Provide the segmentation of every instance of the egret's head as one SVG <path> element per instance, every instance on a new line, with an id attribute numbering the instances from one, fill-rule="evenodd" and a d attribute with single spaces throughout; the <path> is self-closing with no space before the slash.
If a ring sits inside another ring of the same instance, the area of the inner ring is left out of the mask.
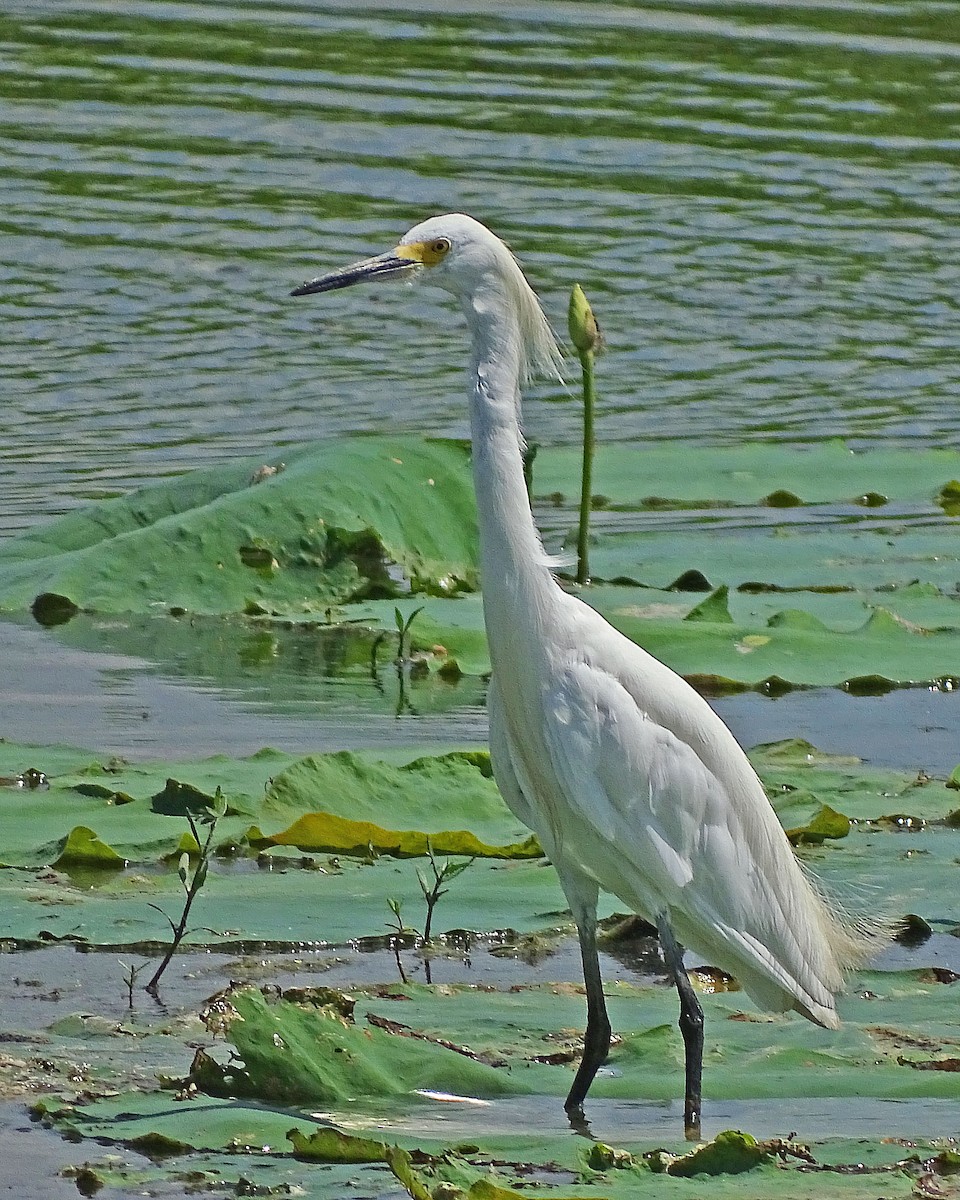
<path id="1" fill-rule="evenodd" d="M 411 229 L 391 251 L 330 272 L 293 290 L 292 295 L 301 296 L 344 288 L 365 281 L 425 280 L 444 288 L 475 307 L 494 305 L 515 326 L 522 374 L 560 376 L 562 357 L 536 297 L 507 246 L 478 221 L 461 213 L 428 218 Z"/>
<path id="2" fill-rule="evenodd" d="M 409 231 L 395 248 L 386 253 L 351 264 L 300 286 L 291 293 L 296 296 L 335 290 L 365 281 L 384 281 L 424 279 L 459 294 L 476 284 L 478 271 L 496 269 L 498 258 L 512 261 L 512 255 L 498 238 L 473 218 L 461 213 L 428 218 Z"/>

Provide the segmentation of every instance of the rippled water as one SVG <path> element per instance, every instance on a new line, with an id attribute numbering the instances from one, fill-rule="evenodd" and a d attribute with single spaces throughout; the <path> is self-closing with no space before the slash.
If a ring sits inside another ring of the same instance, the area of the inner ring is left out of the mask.
<path id="1" fill-rule="evenodd" d="M 960 445 L 957 282 L 960 277 L 960 10 L 950 2 L 669 2 L 659 4 L 501 3 L 176 3 L 165 0 L 8 0 L 0 17 L 0 263 L 6 427 L 0 447 L 1 533 L 159 474 L 320 436 L 389 427 L 464 433 L 461 322 L 441 292 L 365 292 L 294 301 L 286 293 L 304 276 L 385 247 L 424 214 L 462 208 L 490 224 L 518 250 L 559 327 L 570 285 L 579 279 L 594 301 L 606 333 L 601 438 L 900 440 Z M 539 393 L 528 404 L 528 427 L 543 442 L 576 438 L 577 407 L 545 404 Z"/>

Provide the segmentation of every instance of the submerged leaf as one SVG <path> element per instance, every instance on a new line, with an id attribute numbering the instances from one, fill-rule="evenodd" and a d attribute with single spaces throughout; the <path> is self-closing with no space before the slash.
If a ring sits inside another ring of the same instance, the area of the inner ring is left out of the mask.
<path id="1" fill-rule="evenodd" d="M 330 1163 L 367 1163 L 388 1161 L 388 1148 L 385 1143 L 344 1133 L 334 1128 L 320 1128 L 306 1136 L 297 1128 L 291 1128 L 286 1136 L 292 1144 L 294 1156 L 302 1160 Z"/>
<path id="2" fill-rule="evenodd" d="M 941 488 L 936 497 L 936 502 L 948 516 L 955 516 L 960 515 L 960 481 L 952 479 Z"/>

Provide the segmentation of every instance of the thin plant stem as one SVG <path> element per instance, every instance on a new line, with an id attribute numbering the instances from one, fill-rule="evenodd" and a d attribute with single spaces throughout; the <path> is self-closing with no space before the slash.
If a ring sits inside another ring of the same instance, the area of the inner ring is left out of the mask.
<path id="1" fill-rule="evenodd" d="M 589 581 L 589 528 L 592 494 L 592 474 L 594 451 L 594 414 L 595 398 L 594 375 L 594 351 L 577 351 L 582 370 L 584 407 L 583 414 L 583 443 L 580 504 L 577 549 L 577 567 L 576 582 L 583 585 Z"/>
<path id="2" fill-rule="evenodd" d="M 602 336 L 591 307 L 580 285 L 575 283 L 571 293 L 568 315 L 569 332 L 581 365 L 583 382 L 584 415 L 583 422 L 583 449 L 580 506 L 577 548 L 577 584 L 586 584 L 589 580 L 588 544 L 589 536 L 589 523 L 592 499 L 592 473 L 594 450 L 594 410 L 595 406 L 594 369 L 595 354 L 604 346 Z"/>
<path id="3" fill-rule="evenodd" d="M 131 964 L 129 965 L 120 961 L 120 965 L 125 969 L 124 982 L 126 986 L 128 1001 L 128 1009 L 132 1010 L 134 1007 L 134 990 L 138 976 L 149 964 L 147 961 L 136 965 Z"/>
<path id="4" fill-rule="evenodd" d="M 393 938 L 392 943 L 396 965 L 403 984 L 408 984 L 409 980 L 403 965 L 400 954 L 399 938 Z"/>
<path id="5" fill-rule="evenodd" d="M 432 926 L 434 913 L 439 901 L 449 891 L 443 885 L 460 874 L 472 864 L 473 858 L 459 862 L 445 861 L 442 866 L 438 865 L 432 845 L 428 839 L 427 846 L 427 854 L 433 880 L 432 884 L 427 882 L 418 870 L 417 876 L 426 906 L 426 913 L 423 938 L 425 971 L 427 984 L 433 983 L 430 958 L 430 944 L 432 937 Z"/>
<path id="6" fill-rule="evenodd" d="M 396 929 L 396 936 L 392 937 L 390 941 L 399 975 L 403 984 L 407 984 L 409 980 L 401 959 L 401 944 L 405 931 L 401 913 L 401 903 L 395 899 L 388 899 L 388 906 L 394 918 L 394 924 L 388 923 L 388 928 Z"/>
<path id="7" fill-rule="evenodd" d="M 156 996 L 161 978 L 188 931 L 188 922 L 191 909 L 196 898 L 206 881 L 212 842 L 218 818 L 214 817 L 210 822 L 205 840 L 201 845 L 198 828 L 192 814 L 187 813 L 187 819 L 194 839 L 199 849 L 199 861 L 188 884 L 183 866 L 180 870 L 180 877 L 185 890 L 185 899 L 179 919 L 176 923 L 165 913 L 164 914 L 171 928 L 173 937 L 156 971 L 144 988 L 149 993 Z"/>

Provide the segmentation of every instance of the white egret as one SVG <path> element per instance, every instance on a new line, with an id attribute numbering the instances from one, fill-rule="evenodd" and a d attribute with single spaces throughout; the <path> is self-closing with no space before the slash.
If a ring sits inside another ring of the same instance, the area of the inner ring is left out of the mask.
<path id="1" fill-rule="evenodd" d="M 493 774 L 515 816 L 535 831 L 556 870 L 579 932 L 587 1005 L 584 1053 L 564 1107 L 577 1114 L 610 1047 L 611 1030 L 604 999 L 596 937 L 598 890 L 609 892 L 657 927 L 665 963 L 678 989 L 685 1056 L 684 1128 L 695 1136 L 700 1123 L 703 1012 L 682 963 L 685 944 L 735 976 L 760 1008 L 797 1011 L 822 1027 L 838 1027 L 835 999 L 847 968 L 863 958 L 864 941 L 830 910 L 798 862 L 744 750 L 711 708 L 683 679 L 610 626 L 596 611 L 558 586 L 536 528 L 524 483 L 519 389 L 535 373 L 559 376 L 562 356 L 537 300 L 509 249 L 482 224 L 459 213 L 428 219 L 410 230 L 393 250 L 323 276 L 294 290 L 296 296 L 335 290 L 364 281 L 423 278 L 455 294 L 472 338 L 469 395 L 484 612 L 493 672 L 488 701 Z"/>

